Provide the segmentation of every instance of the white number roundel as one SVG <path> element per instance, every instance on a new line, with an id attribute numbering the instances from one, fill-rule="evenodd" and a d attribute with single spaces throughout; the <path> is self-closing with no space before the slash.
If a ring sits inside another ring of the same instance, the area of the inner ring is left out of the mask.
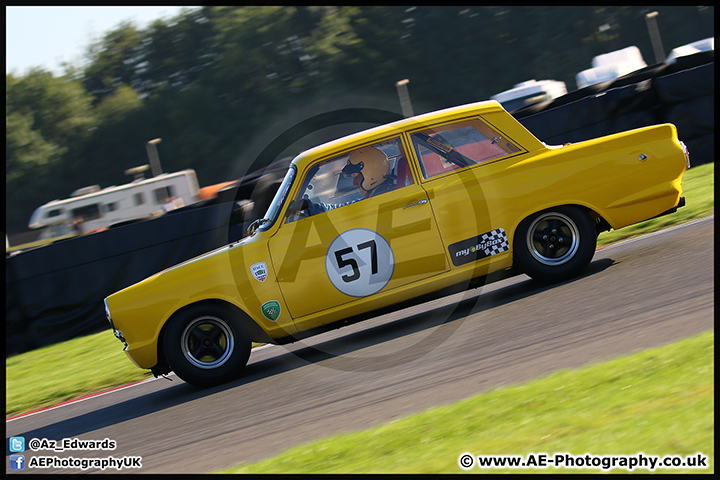
<path id="1" fill-rule="evenodd" d="M 377 293 L 385 287 L 392 276 L 394 269 L 394 255 L 388 242 L 376 232 L 366 229 L 357 228 L 349 230 L 339 235 L 331 244 L 326 255 L 326 271 L 331 283 L 341 292 L 352 297 L 364 297 Z"/>

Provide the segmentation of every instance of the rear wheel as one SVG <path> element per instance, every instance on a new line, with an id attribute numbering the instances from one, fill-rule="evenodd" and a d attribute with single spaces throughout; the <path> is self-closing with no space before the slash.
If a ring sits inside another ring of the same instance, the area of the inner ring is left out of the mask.
<path id="1" fill-rule="evenodd" d="M 168 326 L 163 339 L 163 346 L 166 359 L 171 369 L 182 379 L 188 383 L 199 386 L 207 387 L 227 382 L 238 376 L 247 362 L 250 354 L 251 342 L 245 327 L 229 309 L 218 305 L 205 305 L 193 306 L 177 315 Z"/>
<path id="2" fill-rule="evenodd" d="M 536 280 L 553 283 L 563 281 L 577 276 L 591 261 L 596 248 L 597 234 L 593 222 L 585 210 L 575 206 L 561 206 L 551 208 L 535 214 L 522 221 L 517 230 L 514 240 L 514 263 L 525 273 Z"/>

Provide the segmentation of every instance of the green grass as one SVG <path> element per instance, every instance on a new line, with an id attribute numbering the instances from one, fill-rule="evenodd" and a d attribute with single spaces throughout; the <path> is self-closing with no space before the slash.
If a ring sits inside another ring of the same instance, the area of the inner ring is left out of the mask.
<path id="1" fill-rule="evenodd" d="M 141 370 L 132 363 L 123 352 L 123 344 L 108 330 L 10 357 L 6 362 L 6 416 L 11 416 L 56 404 L 92 393 L 103 391 L 145 379 L 153 375 L 147 370 Z"/>
<path id="2" fill-rule="evenodd" d="M 29 249 L 35 247 L 46 245 L 54 242 L 70 238 L 77 236 L 77 234 L 70 234 L 64 236 L 56 237 L 48 239 L 40 240 L 35 241 L 19 245 L 9 247 L 5 250 L 8 252 L 25 249 Z"/>
<path id="3" fill-rule="evenodd" d="M 136 367 L 122 351 L 123 347 L 122 343 L 116 339 L 108 327 L 108 330 L 13 356 L 6 359 L 6 417 L 35 409 L 52 405 L 90 393 L 148 378 L 148 373 Z"/>
<path id="4" fill-rule="evenodd" d="M 574 455 L 633 455 L 641 452 L 646 455 L 693 455 L 699 452 L 708 457 L 708 469 L 654 470 L 669 473 L 710 473 L 714 471 L 714 332 L 707 332 L 696 337 L 622 358 L 572 371 L 563 371 L 524 385 L 501 388 L 452 405 L 435 408 L 369 430 L 344 434 L 295 447 L 280 455 L 255 464 L 228 469 L 220 473 L 461 473 L 457 458 L 465 452 L 475 455 L 519 455 L 568 452 Z M 468 471 L 477 473 L 570 472 L 588 473 L 602 470 L 561 469 L 482 469 L 475 467 Z"/>
<path id="5" fill-rule="evenodd" d="M 6 360 L 6 416 L 11 416 L 88 394 L 146 378 L 148 374 L 134 366 L 122 352 L 122 344 L 108 331 L 76 339 L 11 357 Z M 602 246 L 627 238 L 640 235 L 666 227 L 709 215 L 714 213 L 714 163 L 691 168 L 686 174 L 684 187 L 687 205 L 675 213 L 615 232 L 608 232 L 600 236 L 598 245 Z"/>

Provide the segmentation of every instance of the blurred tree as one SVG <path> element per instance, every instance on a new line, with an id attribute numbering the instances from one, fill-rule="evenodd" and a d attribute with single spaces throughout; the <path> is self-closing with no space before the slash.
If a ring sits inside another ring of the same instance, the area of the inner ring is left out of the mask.
<path id="1" fill-rule="evenodd" d="M 11 182 L 17 178 L 35 171 L 42 172 L 42 168 L 58 160 L 64 149 L 54 144 L 48 143 L 37 130 L 32 129 L 33 122 L 32 114 L 12 113 L 6 113 L 6 182 Z"/>
<path id="2" fill-rule="evenodd" d="M 119 86 L 115 92 L 111 95 L 107 96 L 98 104 L 94 110 L 98 125 L 116 124 L 128 117 L 130 113 L 138 109 L 142 108 L 143 104 L 137 92 L 130 87 L 124 84 Z"/>
<path id="3" fill-rule="evenodd" d="M 326 64 L 328 81 L 333 91 L 365 93 L 388 91 L 394 91 L 396 81 L 407 77 L 412 72 L 412 44 L 405 41 L 408 36 L 408 21 L 412 21 L 412 16 L 405 11 L 415 7 L 344 7 L 330 14 L 318 32 L 320 37 L 331 28 L 335 30 L 331 38 L 335 41 L 330 44 L 321 40 L 316 44 L 325 54 L 322 58 Z"/>
<path id="4" fill-rule="evenodd" d="M 27 229 L 27 223 L 33 210 L 38 204 L 39 191 L 49 186 L 49 166 L 54 162 L 58 161 L 63 149 L 46 141 L 38 131 L 32 129 L 33 120 L 31 116 L 15 112 L 6 115 L 6 225 L 11 227 L 7 231 L 19 231 Z"/>
<path id="5" fill-rule="evenodd" d="M 92 136 L 84 142 L 82 150 L 72 157 L 65 158 L 63 171 L 58 174 L 73 189 L 92 184 L 108 185 L 124 183 L 129 180 L 123 172 L 128 168 L 147 163 L 144 145 L 149 138 L 144 138 L 143 133 L 144 126 L 141 121 L 144 105 L 137 92 L 127 85 L 121 84 L 113 93 L 103 98 L 95 108 L 94 113 L 98 123 L 92 129 Z"/>
<path id="6" fill-rule="evenodd" d="M 66 159 L 75 158 L 91 134 L 95 119 L 91 104 L 91 99 L 80 82 L 61 77 L 56 78 L 49 72 L 37 68 L 29 71 L 25 76 L 18 78 L 6 74 L 6 185 L 8 193 L 7 223 L 15 228 L 26 228 L 28 219 L 34 208 L 43 203 L 68 193 L 56 174 L 65 168 Z"/>
<path id="7" fill-rule="evenodd" d="M 218 43 L 222 45 L 220 57 L 212 69 L 212 82 L 221 98 L 232 107 L 241 109 L 246 120 L 254 124 L 263 111 L 277 102 L 277 98 L 292 96 L 302 89 L 303 60 L 299 59 L 305 55 L 303 43 L 312 26 L 313 12 L 306 7 L 216 7 L 214 11 Z"/>
<path id="8" fill-rule="evenodd" d="M 111 94 L 122 84 L 134 85 L 136 77 L 135 73 L 137 65 L 141 62 L 144 55 L 143 48 L 143 36 L 133 21 L 123 21 L 114 29 L 110 31 L 100 40 L 95 42 L 89 46 L 86 55 L 89 61 L 89 65 L 85 70 L 84 82 L 86 90 L 94 96 L 96 104 L 105 97 Z"/>
<path id="9" fill-rule="evenodd" d="M 54 77 L 51 73 L 41 69 L 33 69 L 25 76 L 8 82 L 6 86 L 7 112 L 18 112 L 33 119 L 32 129 L 38 131 L 45 140 L 61 147 L 71 147 L 89 137 L 89 129 L 95 121 L 91 104 L 91 98 L 85 91 L 80 82 L 68 80 L 63 77 Z"/>
<path id="10" fill-rule="evenodd" d="M 215 27 L 211 20 L 212 10 L 210 6 L 197 9 L 183 9 L 180 14 L 168 20 L 156 20 L 143 32 L 142 53 L 135 65 L 135 78 L 130 84 L 139 92 L 146 96 L 160 86 L 170 86 L 178 90 L 182 90 L 188 88 L 199 80 L 201 73 L 214 64 L 218 56 L 219 43 L 216 39 Z"/>

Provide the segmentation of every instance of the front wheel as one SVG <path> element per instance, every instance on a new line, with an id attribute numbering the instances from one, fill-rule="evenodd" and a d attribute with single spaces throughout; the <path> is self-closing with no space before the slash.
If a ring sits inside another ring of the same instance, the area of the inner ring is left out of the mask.
<path id="1" fill-rule="evenodd" d="M 577 276 L 591 261 L 596 248 L 597 234 L 592 220 L 583 209 L 573 206 L 561 206 L 551 208 L 530 216 L 521 222 L 516 232 L 513 243 L 515 264 L 525 273 L 536 280 L 552 283 L 563 281 Z"/>
<path id="2" fill-rule="evenodd" d="M 169 323 L 163 339 L 163 346 L 166 359 L 171 369 L 182 379 L 188 383 L 204 387 L 214 386 L 229 381 L 238 376 L 247 362 L 250 354 L 251 342 L 246 329 L 230 310 L 221 305 L 195 305 L 182 312 Z"/>

